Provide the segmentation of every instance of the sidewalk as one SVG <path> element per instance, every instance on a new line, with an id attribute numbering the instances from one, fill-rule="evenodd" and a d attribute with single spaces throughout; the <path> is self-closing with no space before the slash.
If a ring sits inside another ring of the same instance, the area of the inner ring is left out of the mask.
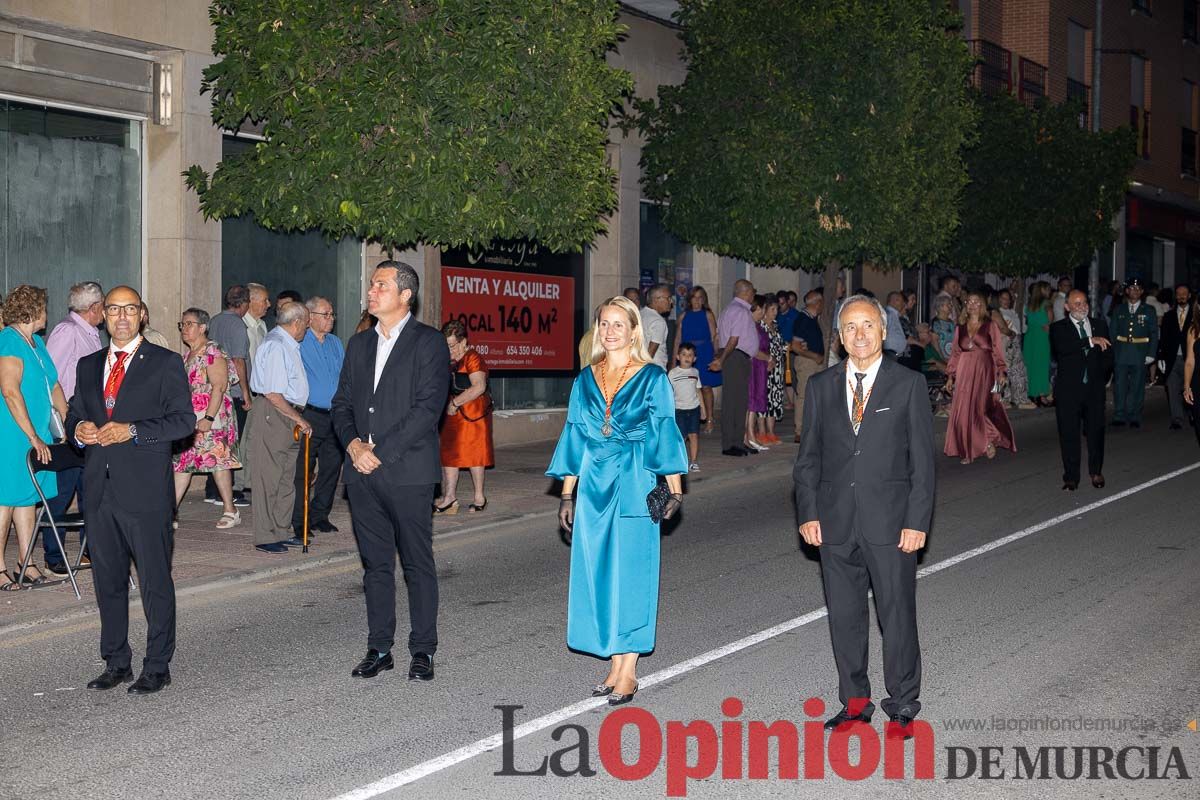
<path id="1" fill-rule="evenodd" d="M 241 509 L 242 525 L 228 530 L 214 529 L 221 508 L 203 502 L 203 480 L 196 479 L 180 510 L 174 550 L 173 573 L 178 592 L 204 591 L 215 586 L 357 558 L 348 506 L 339 491 L 330 520 L 340 532 L 315 535 L 307 555 L 297 547 L 284 554 L 263 554 L 252 547 L 253 506 Z M 434 537 L 486 528 L 527 518 L 552 531 L 557 527 L 557 483 L 544 475 L 556 442 L 549 441 L 496 448 L 496 468 L 488 470 L 485 485 L 488 507 L 483 513 L 469 513 L 466 508 L 473 498 L 470 477 L 464 470 L 457 489 L 461 510 L 456 516 L 435 516 Z M 704 491 L 708 485 L 749 472 L 768 469 L 779 474 L 789 474 L 795 454 L 791 419 L 784 419 L 776 430 L 783 442 L 756 456 L 728 457 L 720 455 L 719 430 L 700 436 L 699 472 L 688 475 L 686 492 Z M 77 601 L 69 583 L 0 595 L 0 635 L 13 627 L 24 627 L 51 619 L 96 611 L 90 570 L 77 575 L 82 599 Z M 10 570 L 18 563 L 16 532 L 11 532 L 5 558 Z M 35 549 L 35 563 L 42 565 L 41 543 Z M 67 548 L 74 555 L 77 538 Z"/>

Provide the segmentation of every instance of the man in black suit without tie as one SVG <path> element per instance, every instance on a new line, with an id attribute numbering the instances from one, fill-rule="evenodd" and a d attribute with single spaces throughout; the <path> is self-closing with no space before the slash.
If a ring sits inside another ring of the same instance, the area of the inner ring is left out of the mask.
<path id="1" fill-rule="evenodd" d="M 1105 423 L 1105 388 L 1115 362 L 1107 322 L 1101 317 L 1090 317 L 1087 296 L 1082 291 L 1076 290 L 1069 293 L 1066 303 L 1067 316 L 1051 324 L 1049 330 L 1052 358 L 1059 364 L 1054 386 L 1055 408 L 1064 471 L 1062 490 L 1076 491 L 1080 480 L 1081 422 L 1085 427 L 1088 443 L 1088 465 L 1092 485 L 1096 488 L 1104 488 L 1103 466 Z"/>
<path id="2" fill-rule="evenodd" d="M 869 722 L 874 709 L 867 671 L 869 623 L 868 590 L 873 589 L 883 637 L 884 675 L 888 697 L 881 701 L 882 708 L 906 737 L 920 708 L 921 664 L 916 619 L 915 594 L 917 552 L 924 547 L 932 515 L 935 482 L 931 410 L 924 376 L 882 356 L 887 316 L 877 300 L 856 294 L 843 302 L 836 325 L 849 358 L 809 378 L 799 452 L 794 468 L 796 499 L 804 542 L 819 549 L 835 662 L 838 670 L 841 711 L 825 723 L 827 730 L 852 721 Z"/>
<path id="3" fill-rule="evenodd" d="M 395 629 L 395 561 L 398 550 L 407 588 L 411 630 L 408 641 L 411 658 L 409 679 L 433 680 L 433 656 L 437 646 L 438 587 L 432 544 L 432 511 L 435 486 L 441 479 L 438 424 L 449 395 L 450 354 L 442 333 L 413 319 L 411 309 L 419 288 L 417 272 L 404 262 L 384 261 L 375 268 L 368 291 L 368 309 L 378 324 L 350 338 L 331 409 L 332 425 L 349 458 L 343 473 L 349 496 L 353 530 L 363 564 L 369 633 L 367 654 L 351 673 L 366 679 L 394 667 L 391 651 Z"/>
<path id="4" fill-rule="evenodd" d="M 173 500 L 172 443 L 193 433 L 196 421 L 183 363 L 178 354 L 147 342 L 140 334 L 141 297 L 132 288 L 122 286 L 112 289 L 105 299 L 105 317 L 111 345 L 78 361 L 76 386 L 65 425 L 68 439 L 85 448 L 84 480 L 90 488 L 83 499 L 96 594 L 101 620 L 101 655 L 107 664 L 105 672 L 87 684 L 89 689 L 106 690 L 132 679 L 131 650 L 128 640 L 128 584 L 131 562 L 136 564 L 143 608 L 147 619 L 147 646 L 141 674 L 128 691 L 131 695 L 155 693 L 172 681 L 168 666 L 175 648 L 175 593 L 171 572 Z"/>

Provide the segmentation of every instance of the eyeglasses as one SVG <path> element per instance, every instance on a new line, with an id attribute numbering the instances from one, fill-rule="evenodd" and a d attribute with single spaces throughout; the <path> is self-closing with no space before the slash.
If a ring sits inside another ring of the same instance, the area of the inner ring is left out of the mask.
<path id="1" fill-rule="evenodd" d="M 139 316 L 141 312 L 141 308 L 139 304 L 133 304 L 121 305 L 111 304 L 104 307 L 105 313 L 109 316 Z"/>
<path id="2" fill-rule="evenodd" d="M 183 331 L 185 327 L 198 326 L 202 324 L 195 321 L 185 321 L 177 324 L 178 330 Z"/>
<path id="3" fill-rule="evenodd" d="M 336 319 L 337 316 L 336 313 L 330 312 L 323 312 L 311 311 L 309 315 L 314 315 L 318 316 L 327 317 L 331 319 Z"/>

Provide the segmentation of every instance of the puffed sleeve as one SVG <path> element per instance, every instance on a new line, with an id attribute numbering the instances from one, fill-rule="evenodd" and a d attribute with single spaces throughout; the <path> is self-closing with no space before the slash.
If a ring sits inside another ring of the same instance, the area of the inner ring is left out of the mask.
<path id="1" fill-rule="evenodd" d="M 587 447 L 586 423 L 584 418 L 583 405 L 585 401 L 581 384 L 582 372 L 573 385 L 569 402 L 566 422 L 562 431 L 550 464 L 545 474 L 550 477 L 561 478 L 580 475 Z"/>
<path id="2" fill-rule="evenodd" d="M 674 395 L 667 374 L 655 366 L 656 374 L 650 376 L 647 397 L 650 417 L 643 452 L 643 468 L 656 475 L 670 475 L 687 473 L 688 465 L 685 445 L 675 418 Z"/>

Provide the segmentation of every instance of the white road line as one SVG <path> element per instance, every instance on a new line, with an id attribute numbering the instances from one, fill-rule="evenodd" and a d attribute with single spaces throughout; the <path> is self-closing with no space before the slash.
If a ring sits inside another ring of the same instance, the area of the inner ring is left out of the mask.
<path id="1" fill-rule="evenodd" d="M 1118 493 L 1065 513 L 918 570 L 917 579 L 923 578 L 1032 535 L 1200 468 L 1200 461 L 1137 485 Z M 333 800 L 366 800 L 394 790 L 498 748 L 502 745 L 502 734 L 496 734 L 419 764 L 339 796 Z M 643 689 L 669 680 L 823 618 L 828 614 L 826 606 L 815 610 L 654 673 L 639 680 L 639 688 Z M 514 740 L 539 732 L 607 703 L 606 698 L 589 698 L 534 719 L 513 729 Z"/>

